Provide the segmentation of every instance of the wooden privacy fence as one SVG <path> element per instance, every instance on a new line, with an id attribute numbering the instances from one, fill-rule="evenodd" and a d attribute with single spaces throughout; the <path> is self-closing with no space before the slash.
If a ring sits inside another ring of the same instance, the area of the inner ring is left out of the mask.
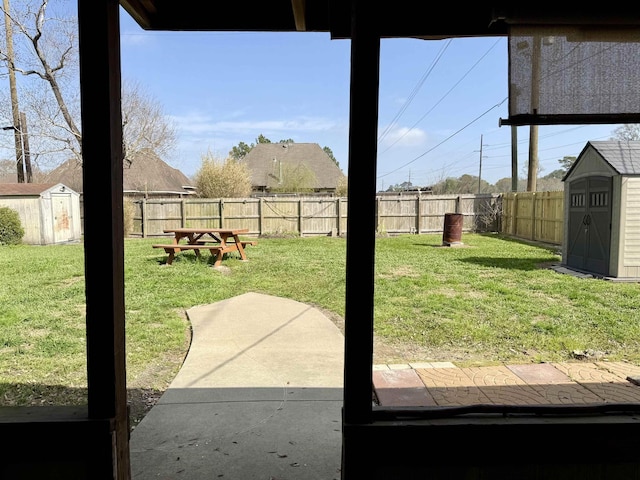
<path id="1" fill-rule="evenodd" d="M 515 192 L 503 194 L 502 201 L 502 221 L 501 232 L 513 237 L 559 245 L 563 243 L 564 219 L 564 191 L 554 192 Z"/>
<path id="2" fill-rule="evenodd" d="M 150 237 L 165 236 L 163 229 L 183 227 L 247 228 L 250 235 L 284 234 L 291 233 L 303 236 L 332 235 L 342 235 L 346 233 L 348 203 L 345 197 L 262 197 L 258 198 L 237 198 L 209 199 L 175 198 L 130 200 L 134 206 L 132 236 Z M 446 212 L 463 214 L 463 231 L 499 231 L 501 196 L 496 194 L 470 195 L 396 195 L 392 196 L 384 195 L 377 197 L 377 223 L 379 232 L 389 234 L 442 232 Z"/>

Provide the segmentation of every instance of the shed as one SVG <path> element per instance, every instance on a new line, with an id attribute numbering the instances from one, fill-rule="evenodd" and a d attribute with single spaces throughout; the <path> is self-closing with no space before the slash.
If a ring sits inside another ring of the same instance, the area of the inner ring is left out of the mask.
<path id="1" fill-rule="evenodd" d="M 35 245 L 43 245 L 64 243 L 77 241 L 81 240 L 81 222 L 79 193 L 60 183 L 54 184 L 14 183 L 10 184 L 0 184 L 0 206 L 5 206 L 17 211 L 25 232 L 23 243 Z"/>
<path id="2" fill-rule="evenodd" d="M 563 263 L 566 267 L 605 278 L 635 281 L 640 280 L 640 141 L 589 141 L 564 177 L 564 238 L 562 250 Z"/>

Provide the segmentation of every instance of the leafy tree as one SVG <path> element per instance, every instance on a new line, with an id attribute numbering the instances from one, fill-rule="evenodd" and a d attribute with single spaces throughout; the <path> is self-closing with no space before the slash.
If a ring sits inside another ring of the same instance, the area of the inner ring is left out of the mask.
<path id="1" fill-rule="evenodd" d="M 284 164 L 282 167 L 281 177 L 280 182 L 277 187 L 271 189 L 272 192 L 281 193 L 309 193 L 314 191 L 314 186 L 316 182 L 316 178 L 315 174 L 310 168 L 303 164 L 294 165 L 288 164 Z"/>
<path id="2" fill-rule="evenodd" d="M 195 184 L 199 197 L 206 198 L 240 198 L 249 196 L 251 193 L 251 176 L 248 167 L 243 163 L 231 158 L 221 161 L 209 152 L 202 157 L 202 165 L 196 173 L 194 177 Z"/>
<path id="3" fill-rule="evenodd" d="M 329 157 L 338 167 L 340 166 L 331 149 L 327 146 L 323 147 L 323 150 Z"/>
<path id="4" fill-rule="evenodd" d="M 233 147 L 229 153 L 229 157 L 237 161 L 243 159 L 249 152 L 254 146 L 254 144 L 249 145 L 244 142 L 239 142 L 239 144 Z"/>
<path id="5" fill-rule="evenodd" d="M 566 172 L 564 169 L 557 169 L 541 178 L 546 179 L 555 179 L 562 180 Z"/>
<path id="6" fill-rule="evenodd" d="M 504 193 L 511 192 L 512 190 L 512 178 L 510 177 L 507 177 L 500 179 L 496 182 L 494 190 L 497 193 Z"/>
<path id="7" fill-rule="evenodd" d="M 460 184 L 460 180 L 453 177 L 449 177 L 440 181 L 433 186 L 432 189 L 433 194 L 439 195 L 444 194 L 452 194 L 459 193 Z"/>
<path id="8" fill-rule="evenodd" d="M 623 124 L 615 129 L 613 133 L 614 135 L 614 139 L 624 141 L 635 141 L 640 140 L 640 124 Z"/>
<path id="9" fill-rule="evenodd" d="M 564 185 L 561 179 L 556 177 L 546 176 L 537 180 L 537 186 L 536 190 L 539 192 L 550 191 L 564 191 Z"/>
<path id="10" fill-rule="evenodd" d="M 563 172 L 562 176 L 569 170 L 575 161 L 576 161 L 577 157 L 573 156 L 564 156 L 563 158 L 558 160 L 562 168 L 562 172 Z M 553 173 L 557 171 L 552 172 Z"/>
<path id="11" fill-rule="evenodd" d="M 268 144 L 272 143 L 270 139 L 266 138 L 262 133 L 256 138 L 255 142 L 249 145 L 244 142 L 240 142 L 237 146 L 232 147 L 232 149 L 229 153 L 230 157 L 235 160 L 240 160 L 244 158 L 257 144 L 263 143 Z M 293 143 L 292 139 L 290 142 L 288 141 L 280 141 L 279 143 Z"/>
<path id="12" fill-rule="evenodd" d="M 413 183 L 409 181 L 407 181 L 397 184 L 391 185 L 387 188 L 386 192 L 402 192 L 410 190 L 414 188 L 414 187 Z"/>

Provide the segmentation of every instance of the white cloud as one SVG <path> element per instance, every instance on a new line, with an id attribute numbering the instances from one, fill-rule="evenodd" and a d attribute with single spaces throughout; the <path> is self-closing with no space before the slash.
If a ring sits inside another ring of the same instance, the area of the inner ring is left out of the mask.
<path id="1" fill-rule="evenodd" d="M 285 120 L 280 119 L 255 121 L 247 120 L 232 121 L 228 120 L 216 120 L 210 115 L 195 112 L 184 115 L 174 115 L 169 117 L 180 133 L 188 135 L 208 134 L 243 133 L 253 136 L 255 132 L 262 133 L 268 137 L 269 132 L 282 133 L 289 137 L 307 132 L 315 132 L 342 129 L 343 125 L 331 119 L 308 117 L 301 117 Z"/>
<path id="2" fill-rule="evenodd" d="M 383 146 L 406 147 L 417 147 L 426 145 L 427 136 L 426 132 L 422 130 L 414 128 L 402 127 L 400 128 L 395 128 L 387 132 L 384 137 L 382 144 Z"/>

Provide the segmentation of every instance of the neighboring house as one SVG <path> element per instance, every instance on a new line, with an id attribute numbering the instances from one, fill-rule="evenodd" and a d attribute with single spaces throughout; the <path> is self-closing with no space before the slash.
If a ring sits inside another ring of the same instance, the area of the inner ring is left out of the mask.
<path id="1" fill-rule="evenodd" d="M 140 197 L 159 196 L 168 197 L 193 195 L 196 191 L 193 182 L 179 170 L 170 166 L 155 154 L 147 151 L 135 156 L 130 160 L 125 159 L 123 167 L 123 190 L 125 195 L 129 197 Z M 62 164 L 45 175 L 43 181 L 49 183 L 63 183 L 78 192 L 82 192 L 82 166 L 77 160 L 73 159 Z"/>
<path id="2" fill-rule="evenodd" d="M 293 184 L 285 177 L 289 175 L 301 175 L 311 179 L 309 187 L 316 193 L 335 193 L 340 181 L 346 177 L 339 167 L 317 143 L 261 143 L 252 148 L 242 161 L 248 166 L 251 174 L 252 192 L 257 193 L 268 193 L 281 190 L 285 186 Z M 312 172 L 311 176 L 305 174 Z"/>

